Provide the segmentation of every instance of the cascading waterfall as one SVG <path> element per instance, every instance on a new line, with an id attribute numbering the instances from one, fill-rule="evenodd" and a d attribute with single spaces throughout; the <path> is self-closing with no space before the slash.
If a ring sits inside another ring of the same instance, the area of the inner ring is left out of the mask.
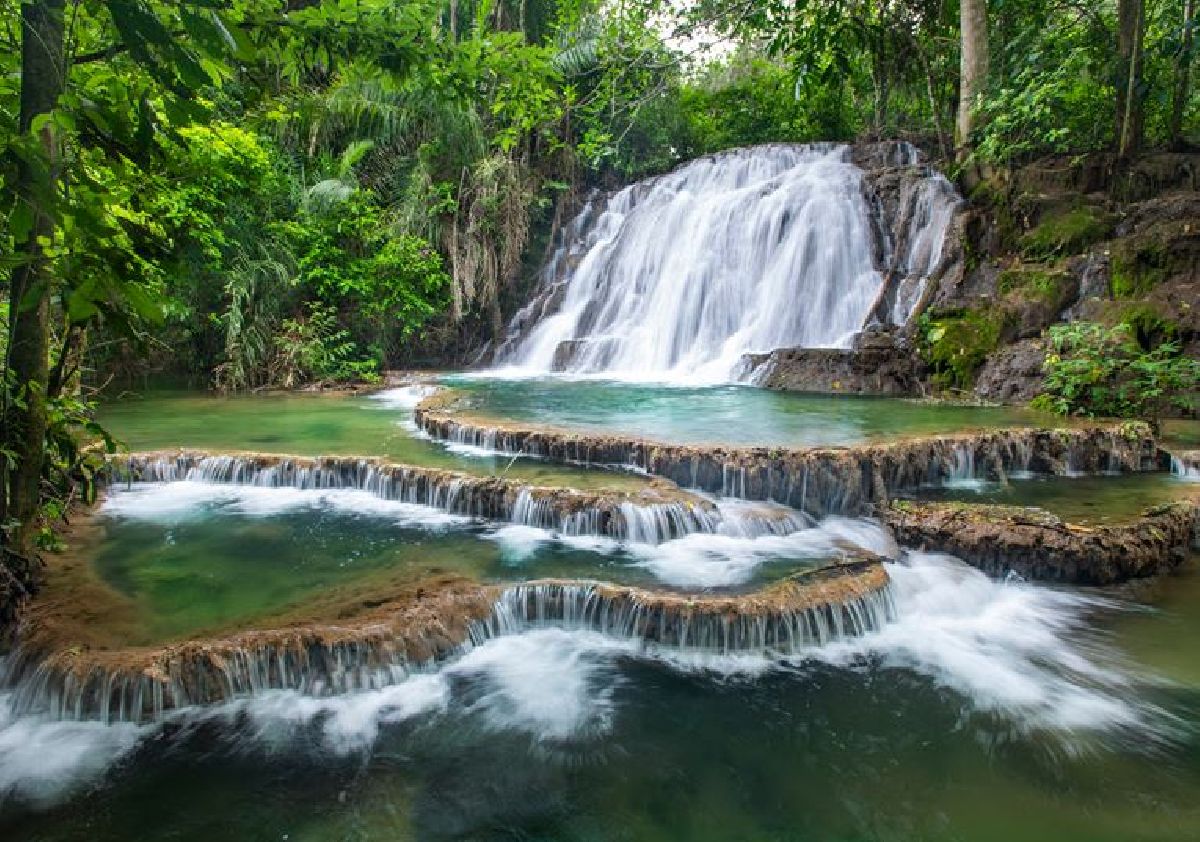
<path id="1" fill-rule="evenodd" d="M 850 146 L 818 144 L 764 146 L 734 150 L 696 160 L 667 175 L 636 183 L 611 196 L 602 211 L 590 203 L 568 230 L 568 240 L 546 266 L 541 294 L 513 319 L 509 339 L 497 352 L 497 363 L 531 371 L 598 373 L 628 379 L 723 381 L 733 378 L 743 355 L 788 347 L 846 347 L 872 317 L 885 286 L 883 270 L 898 276 L 884 317 L 903 324 L 920 297 L 924 280 L 936 268 L 958 199 L 951 185 L 935 173 L 927 173 L 903 196 L 903 234 L 896 243 L 865 197 L 864 171 L 852 162 Z M 915 164 L 915 149 L 899 144 L 899 167 Z"/>
<path id="2" fill-rule="evenodd" d="M 710 607 L 701 602 L 588 583 L 548 582 L 511 586 L 500 595 L 489 618 L 471 625 L 471 640 L 477 645 L 492 638 L 547 626 L 596 631 L 611 636 L 686 650 L 713 653 L 791 653 L 808 646 L 817 646 L 862 635 L 877 630 L 895 617 L 895 607 L 887 584 L 834 599 L 794 607 L 756 606 L 751 598 L 742 610 L 732 611 L 723 603 Z"/>
<path id="3" fill-rule="evenodd" d="M 477 477 L 351 458 L 300 459 L 234 455 L 132 455 L 125 462 L 130 475 L 143 482 L 196 482 L 314 490 L 358 489 L 386 500 L 422 505 L 455 514 L 501 521 L 553 531 L 568 536 L 596 536 L 643 544 L 659 544 L 692 534 L 712 534 L 752 538 L 763 535 L 785 535 L 813 526 L 810 518 L 781 506 L 740 507 L 678 492 L 660 502 L 611 494 L 578 494 L 568 489 L 533 488 L 491 476 Z"/>

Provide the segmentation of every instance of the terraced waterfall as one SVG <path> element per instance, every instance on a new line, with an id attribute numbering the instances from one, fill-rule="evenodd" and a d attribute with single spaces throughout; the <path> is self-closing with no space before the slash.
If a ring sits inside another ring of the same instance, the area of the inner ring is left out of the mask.
<path id="1" fill-rule="evenodd" d="M 110 456 L 98 504 L 71 516 L 64 552 L 47 554 L 46 580 L 0 666 L 0 834 L 7 840 L 245 839 L 870 839 L 1191 840 L 1200 837 L 1200 662 L 1187 642 L 1200 634 L 1200 472 L 1192 426 L 1170 440 L 1146 423 L 1051 418 L 1027 408 L 774 392 L 728 382 L 744 373 L 744 356 L 783 347 L 848 346 L 863 328 L 906 323 L 954 254 L 955 191 L 905 144 L 753 147 L 703 159 L 591 203 L 571 226 L 498 356 L 500 370 L 408 376 L 369 395 L 151 395 L 104 405 L 102 418 L 130 448 Z"/>

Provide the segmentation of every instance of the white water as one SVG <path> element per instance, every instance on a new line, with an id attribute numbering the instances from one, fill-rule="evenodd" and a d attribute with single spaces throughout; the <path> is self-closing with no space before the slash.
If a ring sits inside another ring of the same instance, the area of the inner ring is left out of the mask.
<path id="1" fill-rule="evenodd" d="M 1194 455 L 1186 460 L 1175 455 L 1170 456 L 1171 471 L 1174 475 L 1185 481 L 1194 482 L 1200 482 L 1200 461 L 1196 461 Z"/>
<path id="2" fill-rule="evenodd" d="M 498 361 L 510 374 L 547 372 L 602 373 L 609 378 L 677 382 L 725 382 L 737 376 L 742 356 L 787 347 L 846 347 L 863 326 L 882 287 L 870 210 L 863 196 L 862 171 L 850 162 L 848 147 L 828 145 L 796 146 L 773 145 L 734 150 L 694 161 L 665 176 L 636 183 L 614 195 L 594 221 L 590 206 L 573 229 L 578 237 L 548 264 L 545 284 L 553 284 L 568 255 L 579 262 L 569 274 L 560 306 L 543 317 L 544 300 L 539 298 L 514 319 L 514 328 L 535 320 L 531 332 L 501 350 Z M 957 198 L 941 176 L 929 176 L 908 200 L 908 231 L 895 262 L 901 274 L 914 273 L 898 292 L 891 317 L 903 323 L 919 297 L 924 277 L 936 267 Z M 890 255 L 891 242 L 879 246 Z"/>
<path id="3" fill-rule="evenodd" d="M 652 647 L 591 632 L 548 628 L 490 640 L 431 673 L 414 675 L 395 686 L 318 699 L 289 691 L 272 691 L 214 708 L 178 711 L 171 721 L 227 720 L 250 729 L 250 736 L 266 750 L 285 740 L 310 740 L 314 725 L 324 749 L 340 754 L 370 749 L 382 728 L 417 717 L 464 716 L 487 730 L 523 733 L 538 742 L 597 739 L 611 732 L 621 711 L 613 690 L 622 680 L 621 661 L 631 658 L 649 659 L 667 668 L 723 677 L 790 670 L 798 681 L 806 681 L 806 664 L 815 660 L 852 671 L 873 670 L 879 665 L 909 669 L 963 696 L 973 709 L 1005 716 L 1016 730 L 1058 734 L 1068 751 L 1123 734 L 1142 741 L 1171 738 L 1172 720 L 1138 698 L 1146 679 L 1124 664 L 1120 654 L 1087 632 L 1089 614 L 1115 606 L 1093 597 L 1023 583 L 993 581 L 950 557 L 912 552 L 904 563 L 888 564 L 898 619 L 863 638 L 822 646 L 782 661 L 754 653 L 717 655 Z M 143 741 L 161 733 L 160 726 L 53 721 L 10 713 L 11 694 L 0 693 L 0 797 L 47 805 L 96 780 Z"/>
<path id="4" fill-rule="evenodd" d="M 308 510 L 324 510 L 390 520 L 398 526 L 438 530 L 473 523 L 474 519 L 420 504 L 386 499 L 368 491 L 352 489 L 324 489 L 222 484 L 190 480 L 169 482 L 137 483 L 127 487 L 115 486 L 102 502 L 101 511 L 116 517 L 160 523 L 172 523 L 207 517 L 216 512 L 262 517 Z"/>

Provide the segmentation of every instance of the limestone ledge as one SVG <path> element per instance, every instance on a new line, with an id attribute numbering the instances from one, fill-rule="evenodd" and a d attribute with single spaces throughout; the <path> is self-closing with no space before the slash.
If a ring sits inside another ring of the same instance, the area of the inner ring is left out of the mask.
<path id="1" fill-rule="evenodd" d="M 215 704 L 270 689 L 293 689 L 319 696 L 387 685 L 493 637 L 547 624 L 594 628 L 656 644 L 706 647 L 722 651 L 819 643 L 876 628 L 889 609 L 888 576 L 879 559 L 865 557 L 792 576 L 753 592 L 737 595 L 688 594 L 585 581 L 549 580 L 512 584 L 482 584 L 461 577 L 443 576 L 407 584 L 386 595 L 342 608 L 332 616 L 302 620 L 276 628 L 246 631 L 155 646 L 91 646 L 80 644 L 76 620 L 35 602 L 22 621 L 19 646 L 8 662 L 4 683 L 14 686 L 18 710 L 42 711 L 58 718 L 145 722 L 186 706 Z"/>
<path id="2" fill-rule="evenodd" d="M 1136 421 L 1050 429 L 1012 429 L 966 432 L 844 447 L 795 448 L 673 444 L 627 436 L 596 434 L 546 427 L 534 427 L 482 418 L 455 410 L 462 397 L 447 389 L 423 401 L 414 412 L 418 425 L 436 439 L 479 446 L 506 453 L 536 456 L 570 464 L 621 466 L 673 481 L 679 486 L 746 499 L 775 501 L 819 517 L 830 514 L 867 515 L 886 505 L 893 495 L 956 478 L 1003 479 L 1016 471 L 1050 474 L 1148 471 L 1167 468 L 1169 457 L 1159 451 L 1150 426 Z"/>
<path id="3" fill-rule="evenodd" d="M 1149 509 L 1132 522 L 1107 525 L 1087 526 L 1069 523 L 1039 508 L 965 503 L 895 501 L 882 515 L 901 545 L 952 554 L 994 577 L 1014 572 L 1026 579 L 1096 585 L 1107 585 L 1168 571 L 1184 560 L 1192 549 L 1200 549 L 1200 495 Z"/>
<path id="4" fill-rule="evenodd" d="M 220 483 L 319 489 L 355 489 L 370 492 L 381 498 L 423 504 L 461 515 L 516 522 L 578 534 L 593 534 L 624 538 L 652 523 L 658 541 L 697 531 L 707 531 L 716 511 L 712 500 L 684 491 L 668 479 L 654 478 L 637 490 L 585 491 L 569 487 L 539 486 L 497 475 L 476 475 L 364 457 L 310 457 L 248 452 L 213 452 L 193 450 L 170 450 L 132 453 L 111 458 L 110 482 L 196 480 Z"/>

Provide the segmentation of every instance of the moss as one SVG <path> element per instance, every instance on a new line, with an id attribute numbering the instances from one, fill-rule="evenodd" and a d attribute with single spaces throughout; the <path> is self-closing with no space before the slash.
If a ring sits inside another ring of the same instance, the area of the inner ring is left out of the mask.
<path id="1" fill-rule="evenodd" d="M 1121 311 L 1118 322 L 1129 327 L 1134 337 L 1142 349 L 1148 351 L 1156 348 L 1163 343 L 1178 339 L 1180 331 L 1178 323 L 1161 315 L 1157 308 L 1150 304 L 1141 303 L 1128 306 Z"/>
<path id="2" fill-rule="evenodd" d="M 1031 230 L 1021 238 L 1021 250 L 1029 257 L 1046 257 L 1056 255 L 1072 255 L 1081 253 L 1096 243 L 1108 238 L 1113 230 L 1112 218 L 1101 210 L 1088 206 L 1081 206 L 1066 211 L 1048 214 Z"/>
<path id="3" fill-rule="evenodd" d="M 1053 303 L 1062 301 L 1070 281 L 1064 272 L 1039 266 L 1033 267 L 1020 266 L 1008 269 L 1000 273 L 997 280 L 998 292 L 1004 296 L 1014 292 L 1025 298 L 1037 298 Z"/>
<path id="4" fill-rule="evenodd" d="M 947 388 L 968 388 L 973 381 L 976 373 L 989 354 L 997 348 L 1011 321 L 1011 315 L 1005 308 L 978 306 L 928 316 L 923 321 L 921 335 L 921 354 L 934 370 L 935 383 Z"/>
<path id="5" fill-rule="evenodd" d="M 1111 289 L 1115 298 L 1133 298 L 1145 296 L 1168 276 L 1168 253 L 1162 242 L 1154 238 L 1138 236 L 1125 238 L 1114 243 L 1111 255 Z"/>

